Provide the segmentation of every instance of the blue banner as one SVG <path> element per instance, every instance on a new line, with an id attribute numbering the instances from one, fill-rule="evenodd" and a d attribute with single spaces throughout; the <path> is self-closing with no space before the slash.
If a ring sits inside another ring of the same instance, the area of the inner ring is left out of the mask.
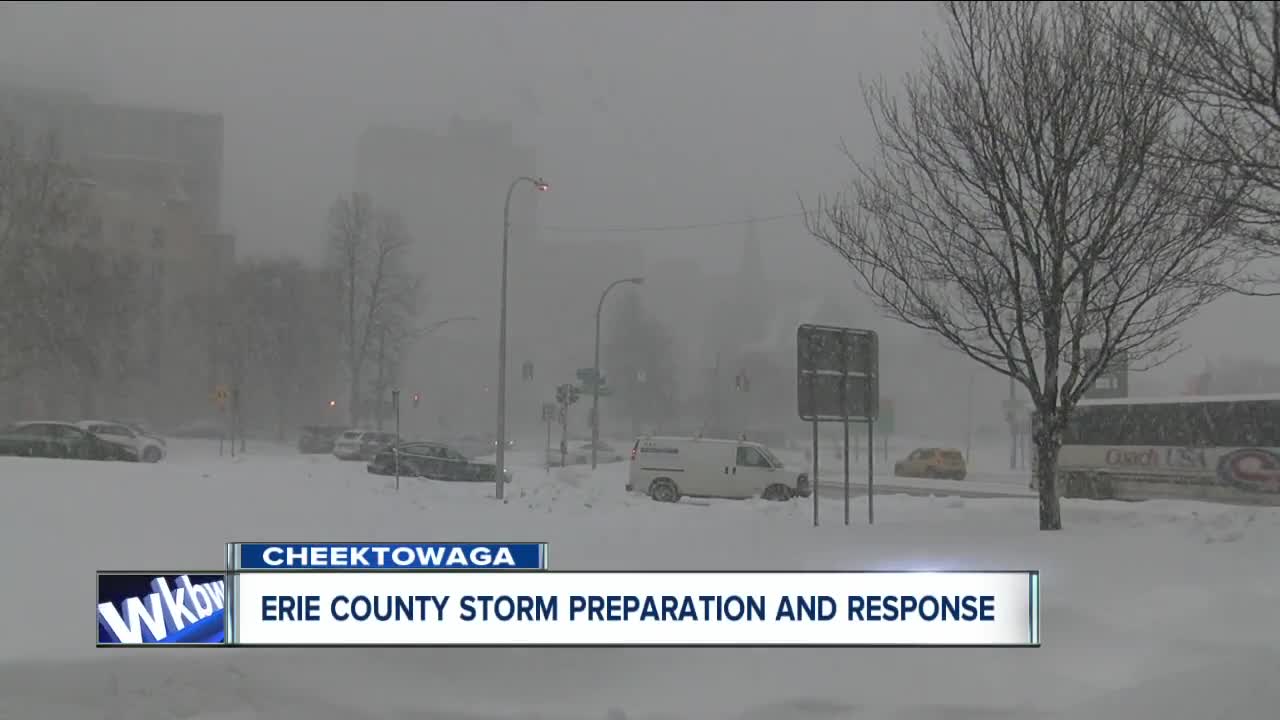
<path id="1" fill-rule="evenodd" d="M 97 613 L 99 645 L 196 644 L 223 644 L 226 600 L 225 575 L 202 573 L 170 574 L 160 573 L 99 573 L 97 577 L 98 593 Z"/>
<path id="2" fill-rule="evenodd" d="M 250 570 L 284 571 L 291 570 L 360 571 L 485 570 L 545 570 L 547 556 L 545 543 L 239 543 L 230 545 L 231 571 Z"/>

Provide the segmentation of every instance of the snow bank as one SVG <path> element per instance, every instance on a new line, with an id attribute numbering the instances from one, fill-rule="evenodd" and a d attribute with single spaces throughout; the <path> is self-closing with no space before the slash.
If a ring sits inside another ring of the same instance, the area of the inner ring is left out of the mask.
<path id="1" fill-rule="evenodd" d="M 1269 718 L 1279 704 L 1274 628 L 1280 511 L 1189 503 L 1066 502 L 1063 533 L 1037 533 L 1034 500 L 967 500 L 894 496 L 877 499 L 877 527 L 865 527 L 865 505 L 855 500 L 853 527 L 843 527 L 841 501 L 823 502 L 823 527 L 812 528 L 810 503 L 718 502 L 665 506 L 623 492 L 626 464 L 544 470 L 536 452 L 513 453 L 515 476 L 503 504 L 492 500 L 492 487 L 405 479 L 397 494 L 392 479 L 368 475 L 361 464 L 271 451 L 219 459 L 214 445 L 174 451 L 174 461 L 153 466 L 0 458 L 5 497 L 0 513 L 7 582 L 0 586 L 0 652 L 11 658 L 0 670 L 0 717 L 49 720 L 172 718 L 432 718 L 462 720 L 489 718 L 899 718 Z M 554 568 L 684 569 L 1037 568 L 1043 571 L 1043 648 L 1038 650 L 827 650 L 497 649 L 211 652 L 94 650 L 89 612 L 95 569 L 219 568 L 227 540 L 355 539 L 548 540 Z M 38 556 L 32 550 L 59 547 L 66 551 Z"/>

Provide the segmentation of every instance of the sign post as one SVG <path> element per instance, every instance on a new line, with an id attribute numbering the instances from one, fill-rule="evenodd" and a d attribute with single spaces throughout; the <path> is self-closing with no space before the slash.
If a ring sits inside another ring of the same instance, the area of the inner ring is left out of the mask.
<path id="1" fill-rule="evenodd" d="M 393 389 L 392 393 L 393 407 L 395 416 L 396 432 L 396 436 L 393 448 L 393 454 L 395 469 L 395 486 L 397 493 L 400 488 L 400 477 L 399 450 L 401 431 L 400 404 L 399 400 L 400 394 L 400 389 Z"/>
<path id="2" fill-rule="evenodd" d="M 813 424 L 813 450 L 814 526 L 819 524 L 818 479 L 818 422 L 841 422 L 844 426 L 844 461 L 845 523 L 849 524 L 849 508 L 850 496 L 848 423 L 853 422 L 867 423 L 868 449 L 874 447 L 874 424 L 878 415 L 879 396 L 878 377 L 878 337 L 874 331 L 859 329 L 805 324 L 797 328 L 797 394 L 800 418 Z M 868 522 L 874 524 L 874 453 L 868 451 Z"/>
<path id="3" fill-rule="evenodd" d="M 567 431 L 568 407 L 576 403 L 580 397 L 580 391 L 578 387 L 572 384 L 561 384 L 556 391 L 556 399 L 559 406 L 559 416 L 562 432 L 562 437 L 560 445 L 561 467 L 565 466 L 567 459 Z"/>
<path id="4" fill-rule="evenodd" d="M 552 424 L 556 418 L 556 407 L 555 403 L 546 402 L 542 404 L 541 413 L 541 418 L 546 427 L 546 441 L 544 455 L 547 472 L 549 472 L 551 465 L 549 460 L 551 448 L 551 433 Z"/>
<path id="5" fill-rule="evenodd" d="M 227 402 L 230 396 L 230 391 L 228 386 L 224 384 L 215 386 L 212 398 L 216 407 L 219 412 L 225 415 L 223 419 L 223 431 L 220 435 L 219 440 L 219 456 L 222 456 L 224 452 L 224 447 L 229 431 L 230 416 L 227 412 Z"/>

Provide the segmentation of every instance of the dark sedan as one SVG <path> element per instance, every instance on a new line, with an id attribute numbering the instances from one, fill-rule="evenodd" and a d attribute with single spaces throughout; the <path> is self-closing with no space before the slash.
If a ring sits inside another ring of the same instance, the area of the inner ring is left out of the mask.
<path id="1" fill-rule="evenodd" d="M 72 424 L 60 422 L 21 422 L 0 430 L 0 455 L 98 460 L 138 461 L 137 453 L 119 444 L 107 442 L 96 435 Z"/>
<path id="2" fill-rule="evenodd" d="M 399 471 L 401 475 L 417 476 L 435 480 L 465 482 L 493 482 L 495 464 L 475 462 L 456 449 L 441 443 L 415 442 L 400 445 L 398 449 Z M 368 472 L 381 475 L 393 475 L 396 470 L 397 455 L 395 446 L 378 452 L 367 466 Z M 511 473 L 504 473 L 506 483 L 511 481 Z"/>

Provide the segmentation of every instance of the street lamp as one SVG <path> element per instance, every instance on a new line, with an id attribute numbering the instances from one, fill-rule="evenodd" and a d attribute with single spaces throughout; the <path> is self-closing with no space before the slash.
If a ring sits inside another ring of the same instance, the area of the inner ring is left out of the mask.
<path id="1" fill-rule="evenodd" d="M 498 373 L 497 424 L 497 443 L 495 463 L 495 495 L 497 499 L 503 499 L 505 474 L 505 450 L 506 436 L 505 431 L 506 397 L 507 313 L 508 256 L 510 219 L 510 205 L 513 192 L 521 182 L 528 182 L 538 190 L 544 192 L 549 190 L 549 186 L 543 179 L 520 176 L 512 181 L 507 191 L 504 206 L 504 224 L 502 240 L 501 259 L 500 319 Z"/>
<path id="2" fill-rule="evenodd" d="M 599 417 L 598 408 L 600 377 L 600 335 L 601 315 L 604 302 L 609 292 L 615 287 L 621 284 L 643 285 L 644 280 L 641 276 L 621 279 L 613 282 L 603 292 L 600 297 L 595 318 L 595 334 L 592 399 L 592 432 L 591 465 L 594 471 L 597 467 L 597 446 L 599 442 Z"/>

